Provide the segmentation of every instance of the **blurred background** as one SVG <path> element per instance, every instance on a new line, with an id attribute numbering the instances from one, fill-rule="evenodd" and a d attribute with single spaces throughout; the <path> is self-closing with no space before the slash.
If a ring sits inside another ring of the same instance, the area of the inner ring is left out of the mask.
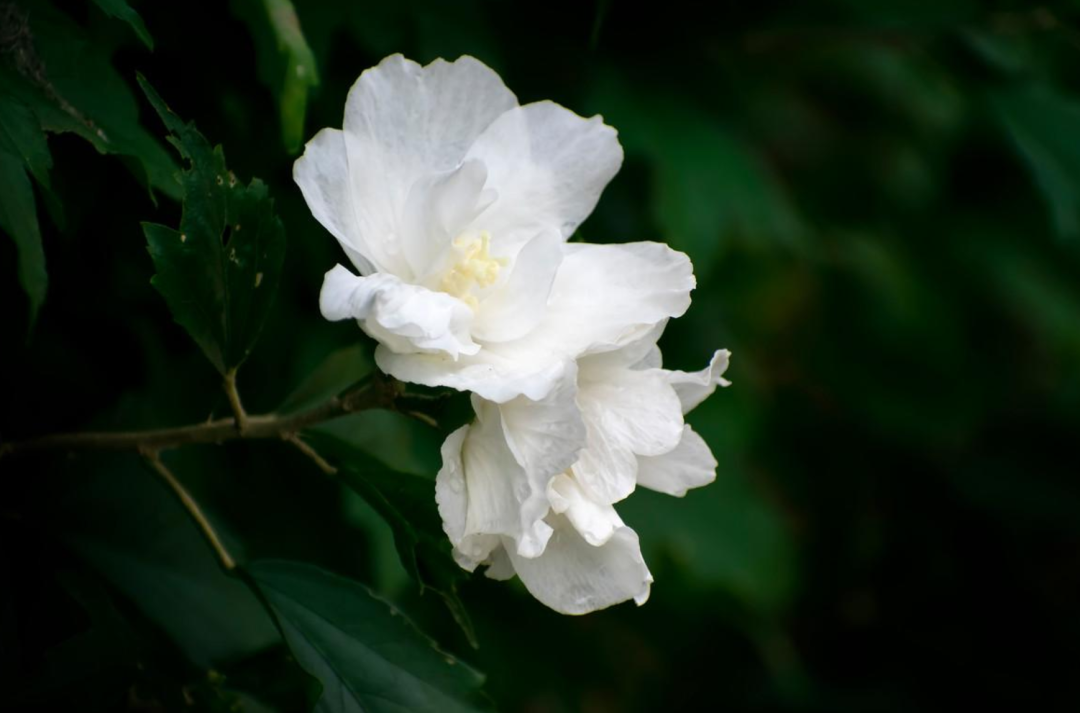
<path id="1" fill-rule="evenodd" d="M 712 710 L 849 711 L 955 710 L 959 704 L 1073 709 L 1080 704 L 1080 470 L 1076 453 L 1080 406 L 1080 4 L 971 1 L 631 3 L 614 0 L 526 4 L 481 0 L 402 2 L 297 1 L 300 39 L 266 22 L 259 3 L 132 3 L 144 26 L 75 0 L 5 4 L 0 96 L 27 75 L 27 32 L 56 91 L 113 138 L 106 147 L 82 126 L 49 135 L 49 186 L 34 185 L 50 285 L 32 329 L 11 239 L 0 240 L 0 311 L 7 336 L 0 352 L 0 436 L 9 441 L 61 430 L 144 428 L 193 422 L 228 413 L 217 377 L 148 282 L 153 270 L 139 221 L 178 223 L 173 154 L 134 77 L 140 71 L 177 112 L 223 148 L 232 171 L 267 182 L 289 238 L 283 281 L 261 341 L 239 378 L 249 412 L 273 410 L 311 374 L 344 384 L 368 371 L 371 346 L 353 325 L 322 320 L 316 301 L 323 273 L 341 259 L 337 244 L 311 216 L 290 175 L 296 152 L 321 127 L 340 127 L 346 93 L 361 71 L 394 51 L 421 62 L 472 54 L 495 68 L 523 103 L 547 98 L 617 127 L 627 160 L 580 234 L 591 242 L 665 241 L 692 257 L 699 283 L 690 312 L 669 325 L 661 343 L 668 368 L 699 369 L 720 346 L 732 350 L 731 385 L 689 417 L 720 461 L 717 482 L 680 500 L 638 491 L 619 510 L 638 533 L 656 581 L 650 601 L 574 619 L 553 614 L 519 586 L 473 577 L 460 586 L 480 646 L 474 650 L 434 595 L 420 596 L 397 557 L 391 531 L 367 504 L 280 443 L 237 443 L 171 452 L 168 461 L 242 555 L 310 561 L 368 584 L 398 605 L 435 639 L 487 675 L 486 689 L 498 710 L 531 713 Z M 304 685 L 251 592 L 222 573 L 184 513 L 131 455 L 80 454 L 1 461 L 0 660 L 12 708 L 90 710 L 299 710 Z M 433 479 L 444 432 L 390 412 L 365 412 L 326 429 L 402 471 Z M 281 77 L 314 62 L 303 81 Z"/>

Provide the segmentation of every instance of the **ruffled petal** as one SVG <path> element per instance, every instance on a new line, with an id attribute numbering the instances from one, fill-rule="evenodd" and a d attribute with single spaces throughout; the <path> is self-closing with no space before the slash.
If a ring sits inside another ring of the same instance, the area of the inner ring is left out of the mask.
<path id="1" fill-rule="evenodd" d="M 546 312 L 548 299 L 555 278 L 563 259 L 562 241 L 558 233 L 548 230 L 535 235 L 519 252 L 513 262 L 512 271 L 506 281 L 484 297 L 478 306 L 473 327 L 473 334 L 476 339 L 487 342 L 505 342 L 518 339 L 535 328 Z"/>
<path id="2" fill-rule="evenodd" d="M 470 221 L 494 200 L 495 192 L 484 188 L 487 178 L 486 168 L 480 160 L 470 160 L 450 171 L 432 174 L 416 181 L 409 191 L 400 221 L 401 251 L 417 282 L 423 283 L 431 279 L 432 274 L 446 269 L 453 239 L 463 232 Z"/>
<path id="3" fill-rule="evenodd" d="M 473 313 L 463 302 L 449 295 L 402 282 L 398 277 L 385 273 L 377 273 L 364 277 L 354 275 L 338 264 L 326 274 L 320 297 L 320 306 L 323 316 L 330 321 L 357 319 L 365 331 L 388 349 L 403 352 L 431 352 L 444 354 L 452 360 L 464 355 L 477 353 L 481 348 L 472 341 L 470 334 Z"/>
<path id="4" fill-rule="evenodd" d="M 411 281 L 416 278 L 401 248 L 399 220 L 412 185 L 423 177 L 456 169 L 477 137 L 499 116 L 517 105 L 517 100 L 494 71 L 473 57 L 463 57 L 451 63 L 440 59 L 424 67 L 395 54 L 362 74 L 349 92 L 345 110 L 344 124 L 351 190 L 365 253 L 377 267 Z"/>
<path id="5" fill-rule="evenodd" d="M 553 515 L 548 518 L 555 530 L 542 556 L 530 559 L 523 557 L 507 547 L 507 552 L 517 574 L 531 594 L 547 606 L 562 614 L 579 615 L 589 613 L 632 599 L 640 606 L 647 600 L 653 579 L 642 557 L 636 533 L 628 527 L 620 527 L 602 547 L 589 545 L 564 515 Z"/>
<path id="6" fill-rule="evenodd" d="M 637 481 L 640 486 L 677 497 L 683 497 L 689 489 L 703 486 L 713 482 L 716 476 L 717 462 L 706 442 L 689 425 L 685 425 L 681 439 L 677 447 L 671 451 L 661 455 L 640 457 L 638 462 Z"/>
<path id="7" fill-rule="evenodd" d="M 565 374 L 567 364 L 588 353 L 611 351 L 646 336 L 659 322 L 682 314 L 688 308 L 694 283 L 692 267 L 687 256 L 658 243 L 636 243 L 621 245 L 594 245 L 573 243 L 564 245 L 565 256 L 556 275 L 544 316 L 536 328 L 517 340 L 486 344 L 481 352 L 455 360 L 443 354 L 400 354 L 382 347 L 376 350 L 376 364 L 385 372 L 401 380 L 429 386 L 443 386 L 475 392 L 486 399 L 502 403 L 523 394 L 533 400 L 542 400 Z"/>
<path id="8" fill-rule="evenodd" d="M 366 255 L 367 251 L 356 216 L 351 190 L 344 135 L 342 131 L 324 128 L 307 143 L 304 154 L 295 162 L 293 176 L 315 218 L 337 239 L 361 274 L 368 275 L 375 271 L 375 267 Z"/>
<path id="9" fill-rule="evenodd" d="M 519 397 L 498 406 L 501 416 L 507 442 L 516 460 L 534 478 L 534 492 L 543 493 L 551 477 L 568 469 L 577 459 L 586 439 L 586 428 L 576 401 L 576 366 L 570 365 L 565 376 L 545 399 L 537 401 Z"/>
<path id="10" fill-rule="evenodd" d="M 696 372 L 666 371 L 667 377 L 678 395 L 682 405 L 683 413 L 688 413 L 714 392 L 718 385 L 725 387 L 730 386 L 730 382 L 722 377 L 729 364 L 730 352 L 726 350 L 717 350 L 706 369 Z"/>
<path id="11" fill-rule="evenodd" d="M 690 293 L 696 284 L 688 256 L 659 243 L 642 242 L 604 245 L 573 243 L 566 245 L 566 254 L 553 286 L 546 315 L 542 324 L 519 345 L 522 350 L 539 346 L 559 350 L 575 357 L 616 349 L 642 338 L 663 320 L 682 315 L 690 305 Z"/>
<path id="12" fill-rule="evenodd" d="M 443 446 L 443 465 L 437 478 L 437 500 L 447 533 L 464 560 L 472 564 L 485 560 L 500 536 L 514 542 L 516 551 L 531 557 L 543 551 L 551 531 L 543 519 L 547 511 L 545 479 L 542 484 L 531 482 L 530 476 L 515 458 L 506 441 L 503 425 L 497 405 L 474 399 L 478 419 L 473 424 L 451 434 Z"/>
<path id="13" fill-rule="evenodd" d="M 619 170 L 623 160 L 623 152 L 614 129 L 604 124 L 599 115 L 586 119 L 548 100 L 512 109 L 499 116 L 477 139 L 467 156 L 483 159 L 490 171 L 490 183 L 500 196 L 476 225 L 490 231 L 493 235 L 510 234 L 523 229 L 556 228 L 566 240 L 593 210 L 604 188 Z"/>
<path id="14" fill-rule="evenodd" d="M 598 503 L 587 496 L 578 483 L 569 475 L 564 473 L 558 475 L 549 482 L 547 495 L 551 505 L 551 510 L 558 514 L 564 514 L 580 535 L 592 546 L 600 546 L 606 543 L 624 523 L 611 505 Z"/>
<path id="15" fill-rule="evenodd" d="M 638 371 L 614 368 L 598 373 L 583 367 L 579 383 L 578 401 L 586 427 L 586 444 L 573 468 L 575 476 L 589 497 L 601 503 L 609 504 L 620 501 L 632 493 L 637 482 L 638 455 L 658 455 L 676 448 L 683 433 L 682 411 L 676 394 L 660 370 Z"/>
<path id="16" fill-rule="evenodd" d="M 475 393 L 487 400 L 502 403 L 521 396 L 537 401 L 544 399 L 564 379 L 574 360 L 550 351 L 521 355 L 500 353 L 497 344 L 488 346 L 473 356 L 463 356 L 456 361 L 447 355 L 397 353 L 382 344 L 375 350 L 375 361 L 380 370 L 402 381 L 429 386 L 442 386 Z"/>

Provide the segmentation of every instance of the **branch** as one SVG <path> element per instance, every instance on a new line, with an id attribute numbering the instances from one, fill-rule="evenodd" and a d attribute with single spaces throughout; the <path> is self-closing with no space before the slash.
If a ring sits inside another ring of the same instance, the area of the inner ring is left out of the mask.
<path id="1" fill-rule="evenodd" d="M 306 411 L 285 416 L 274 414 L 246 416 L 241 427 L 237 419 L 231 417 L 181 427 L 129 432 L 91 432 L 56 434 L 20 442 L 0 444 L 0 458 L 39 451 L 58 450 L 131 450 L 145 452 L 156 452 L 190 444 L 207 444 L 238 440 L 283 438 L 314 425 L 358 411 L 380 408 L 394 409 L 396 393 L 395 381 L 377 379 L 367 382 Z"/>
<path id="2" fill-rule="evenodd" d="M 174 493 L 191 516 L 220 560 L 223 567 L 227 572 L 235 569 L 236 563 L 203 513 L 197 503 L 160 458 L 158 451 L 143 449 L 142 454 L 149 465 L 163 480 Z"/>
<path id="3" fill-rule="evenodd" d="M 248 424 L 248 416 L 242 404 L 236 385 L 236 376 L 237 370 L 235 367 L 226 373 L 223 387 L 226 393 L 234 419 L 234 424 L 236 429 L 241 435 L 246 431 Z"/>

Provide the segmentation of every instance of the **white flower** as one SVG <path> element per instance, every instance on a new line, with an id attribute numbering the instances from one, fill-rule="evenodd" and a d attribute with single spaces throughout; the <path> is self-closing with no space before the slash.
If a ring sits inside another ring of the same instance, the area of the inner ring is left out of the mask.
<path id="1" fill-rule="evenodd" d="M 598 117 L 585 119 L 549 101 L 520 106 L 495 72 L 474 58 L 463 57 L 452 63 L 438 60 L 424 68 L 396 54 L 363 73 L 347 95 L 343 130 L 325 129 L 316 135 L 295 165 L 294 177 L 315 217 L 338 239 L 360 276 L 339 265 L 327 273 L 320 301 L 324 316 L 332 320 L 354 319 L 379 343 L 375 360 L 382 370 L 404 381 L 469 390 L 500 403 L 523 394 L 541 400 L 557 385 L 580 354 L 620 346 L 687 308 L 693 277 L 686 257 L 652 242 L 614 247 L 565 243 L 591 211 L 624 157 L 615 132 Z"/>
<path id="2" fill-rule="evenodd" d="M 566 614 L 583 614 L 633 598 L 639 605 L 647 599 L 652 577 L 641 555 L 636 534 L 622 522 L 614 506 L 638 485 L 676 496 L 713 481 L 717 464 L 705 441 L 684 422 L 682 417 L 727 380 L 722 379 L 730 353 L 718 350 L 707 369 L 692 373 L 662 369 L 656 343 L 664 323 L 618 350 L 586 356 L 578 360 L 576 378 L 537 402 L 522 396 L 500 405 L 474 396 L 477 421 L 452 433 L 442 448 L 443 466 L 437 477 L 436 498 L 458 564 L 471 571 L 479 564 L 488 564 L 487 576 L 506 579 L 516 573 L 532 594 L 547 606 Z M 556 420 L 553 416 L 566 412 L 566 401 L 575 403 L 583 417 L 581 422 Z"/>

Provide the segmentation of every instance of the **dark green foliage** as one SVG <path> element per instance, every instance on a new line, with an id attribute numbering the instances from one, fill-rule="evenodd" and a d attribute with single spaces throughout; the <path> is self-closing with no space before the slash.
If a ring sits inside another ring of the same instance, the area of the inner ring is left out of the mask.
<path id="1" fill-rule="evenodd" d="M 233 10 L 249 27 L 256 46 L 260 79 L 273 93 L 279 108 L 282 139 L 286 152 L 296 154 L 309 136 L 305 133 L 305 121 L 309 94 L 319 83 L 317 63 L 303 32 L 293 3 L 289 0 L 232 0 Z"/>
<path id="2" fill-rule="evenodd" d="M 140 76 L 140 84 L 170 132 L 170 140 L 190 166 L 181 176 L 184 189 L 184 210 L 178 231 L 148 222 L 144 229 L 157 272 L 152 281 L 169 305 L 175 321 L 183 326 L 222 375 L 236 369 L 248 356 L 266 320 L 280 280 L 285 250 L 284 226 L 275 214 L 265 183 L 255 178 L 245 187 L 226 166 L 221 146 L 213 148 L 191 124 L 184 124 Z"/>
<path id="3" fill-rule="evenodd" d="M 272 608 L 283 633 L 298 662 L 322 683 L 323 689 L 316 708 L 320 713 L 351 712 L 389 713 L 403 710 L 432 713 L 464 713 L 477 710 L 473 703 L 483 678 L 467 665 L 439 649 L 395 609 L 372 594 L 366 587 L 306 564 L 260 560 L 247 569 L 253 581 Z"/>
<path id="4" fill-rule="evenodd" d="M 449 542 L 443 530 L 441 520 L 434 501 L 432 480 L 392 469 L 360 450 L 325 433 L 313 432 L 308 438 L 318 451 L 327 455 L 338 467 L 337 477 L 366 501 L 389 525 L 393 532 L 396 549 L 404 567 L 419 585 L 421 594 L 428 589 L 441 598 L 473 646 L 477 645 L 472 623 L 458 595 L 458 587 L 468 576 L 451 558 Z"/>
<path id="5" fill-rule="evenodd" d="M 718 457 L 717 482 L 680 500 L 638 491 L 618 509 L 637 532 L 655 581 L 650 601 L 573 619 L 546 611 L 517 584 L 466 575 L 452 563 L 432 498 L 440 440 L 468 414 L 468 398 L 404 403 L 439 421 L 435 429 L 401 412 L 365 411 L 302 432 L 303 441 L 340 469 L 332 478 L 287 441 L 197 446 L 162 453 L 242 566 L 228 575 L 174 496 L 134 453 L 0 457 L 0 710 L 280 711 L 474 706 L 481 678 L 463 663 L 452 664 L 393 609 L 486 674 L 485 689 L 503 711 L 885 711 L 981 709 L 1076 710 L 1080 697 L 1070 682 L 1080 653 L 1080 492 L 1074 447 L 1080 423 L 1080 7 L 1075 3 L 943 2 L 569 3 L 543 6 L 476 0 L 237 2 L 187 6 L 143 0 L 22 0 L 0 4 L 0 231 L 0 309 L 7 332 L 0 353 L 0 443 L 62 431 L 161 428 L 229 414 L 217 372 L 237 367 L 248 412 L 302 412 L 371 377 L 371 342 L 351 323 L 328 324 L 318 313 L 321 276 L 345 256 L 311 215 L 290 176 L 297 149 L 321 127 L 340 127 L 346 94 L 361 71 L 395 51 L 422 62 L 469 53 L 492 65 L 523 102 L 552 99 L 582 114 L 601 113 L 618 131 L 628 159 L 580 233 L 593 243 L 664 239 L 692 257 L 699 282 L 689 314 L 670 323 L 661 344 L 668 368 L 699 369 L 718 346 L 732 349 L 732 383 L 688 416 Z M 221 153 L 156 99 L 167 133 L 136 87 L 138 72 L 228 152 L 235 184 Z M 182 152 L 183 173 L 161 140 L 168 132 Z M 476 650 L 446 607 L 475 630 Z M 289 230 L 288 262 L 281 262 L 281 224 Z"/>

